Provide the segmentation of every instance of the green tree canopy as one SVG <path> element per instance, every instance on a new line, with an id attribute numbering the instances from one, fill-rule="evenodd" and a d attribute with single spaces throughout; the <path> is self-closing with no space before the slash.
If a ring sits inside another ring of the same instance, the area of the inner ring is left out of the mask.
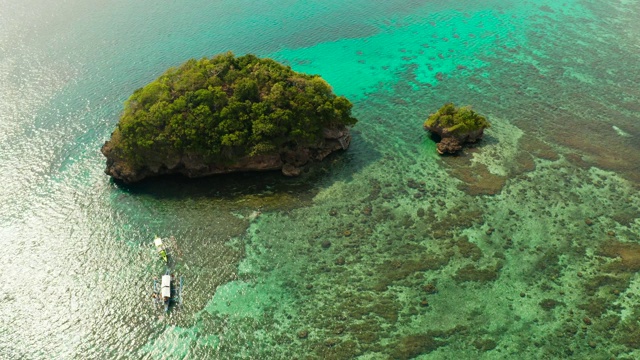
<path id="1" fill-rule="evenodd" d="M 351 116 L 351 103 L 344 97 L 333 94 L 331 87 L 319 76 L 299 73 L 270 59 L 261 59 L 253 55 L 236 56 L 229 52 L 212 58 L 194 59 L 189 60 L 177 68 L 171 68 L 154 81 L 135 91 L 125 103 L 124 111 L 111 140 L 116 150 L 125 158 L 137 163 L 145 161 L 145 154 L 198 154 L 214 160 L 231 160 L 241 156 L 273 153 L 287 146 L 310 145 L 321 139 L 323 128 L 353 125 L 358 121 Z"/>
<path id="2" fill-rule="evenodd" d="M 451 134 L 456 136 L 482 129 L 490 127 L 490 124 L 485 117 L 472 110 L 469 106 L 461 107 L 457 107 L 452 103 L 446 103 L 435 113 L 430 115 L 424 124 L 425 127 L 430 128 L 436 127 L 445 129 Z"/>

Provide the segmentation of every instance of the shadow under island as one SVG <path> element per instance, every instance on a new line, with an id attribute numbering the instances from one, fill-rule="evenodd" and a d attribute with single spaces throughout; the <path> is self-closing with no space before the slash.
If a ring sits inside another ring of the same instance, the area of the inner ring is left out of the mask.
<path id="1" fill-rule="evenodd" d="M 359 132 L 352 130 L 352 143 L 349 149 L 330 154 L 320 162 L 315 162 L 305 165 L 302 174 L 296 177 L 288 177 L 283 175 L 280 170 L 244 172 L 220 174 L 196 178 L 190 178 L 180 174 L 159 176 L 148 178 L 136 183 L 128 184 L 112 179 L 119 189 L 133 195 L 147 195 L 159 199 L 206 198 L 211 198 L 231 200 L 250 195 L 266 195 L 284 193 L 305 197 L 313 196 L 322 188 L 327 187 L 337 181 L 351 181 L 354 174 L 381 156 L 368 142 L 364 140 Z"/>

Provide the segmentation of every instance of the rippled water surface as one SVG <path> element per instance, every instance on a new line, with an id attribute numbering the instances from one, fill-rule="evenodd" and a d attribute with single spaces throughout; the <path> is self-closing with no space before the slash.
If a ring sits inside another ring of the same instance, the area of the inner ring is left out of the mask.
<path id="1" fill-rule="evenodd" d="M 640 66 L 640 2 L 634 0 L 492 1 L 248 1 L 0 0 L 0 290 L 0 359 L 291 359 L 502 359 L 517 358 L 635 359 L 640 357 Z M 103 172 L 104 159 L 98 150 L 116 125 L 123 101 L 137 88 L 187 59 L 229 51 L 271 57 L 303 72 L 319 74 L 354 103 L 353 113 L 358 119 L 351 148 L 310 169 L 298 179 L 287 179 L 277 174 L 243 174 L 194 180 L 163 178 L 128 187 L 113 183 Z M 424 119 L 447 101 L 471 105 L 493 123 L 481 144 L 458 157 L 438 158 L 433 141 L 421 130 Z M 151 244 L 154 235 L 176 237 L 176 270 L 185 277 L 184 307 L 165 316 L 152 307 L 150 299 L 152 279 L 164 272 Z"/>

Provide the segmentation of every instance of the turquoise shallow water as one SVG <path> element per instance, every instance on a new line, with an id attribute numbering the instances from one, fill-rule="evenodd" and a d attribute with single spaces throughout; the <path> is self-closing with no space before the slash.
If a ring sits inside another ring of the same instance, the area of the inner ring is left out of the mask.
<path id="1" fill-rule="evenodd" d="M 0 1 L 0 222 L 1 260 L 0 358 L 15 359 L 201 359 L 309 359 L 508 359 L 516 356 L 529 359 L 632 359 L 640 357 L 640 236 L 640 89 L 639 1 L 407 1 L 260 1 L 129 2 L 125 1 Z M 351 148 L 291 180 L 276 174 L 245 174 L 188 181 L 180 178 L 157 179 L 127 188 L 113 183 L 103 174 L 104 160 L 98 150 L 116 124 L 123 102 L 134 90 L 190 57 L 210 56 L 226 50 L 275 58 L 299 71 L 317 73 L 354 102 L 354 114 L 358 119 Z M 437 158 L 434 142 L 421 130 L 422 120 L 446 101 L 472 105 L 493 122 L 480 146 L 456 158 Z M 179 245 L 178 271 L 186 277 L 185 304 L 181 310 L 161 317 L 149 303 L 151 279 L 163 271 L 150 244 L 154 235 L 175 236 Z"/>

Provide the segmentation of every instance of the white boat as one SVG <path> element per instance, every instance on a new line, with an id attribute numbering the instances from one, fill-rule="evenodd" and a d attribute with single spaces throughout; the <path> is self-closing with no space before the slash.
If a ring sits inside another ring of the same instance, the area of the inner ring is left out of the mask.
<path id="1" fill-rule="evenodd" d="M 153 297 L 155 305 L 164 307 L 165 312 L 168 312 L 171 307 L 181 306 L 182 300 L 183 278 L 182 276 L 177 279 L 175 275 L 170 274 L 169 268 L 160 280 L 154 278 L 152 299 Z"/>
<path id="2" fill-rule="evenodd" d="M 155 245 L 158 252 L 160 256 L 166 264 L 167 262 L 168 264 L 168 257 L 166 249 L 163 243 L 161 238 L 157 237 L 154 240 Z"/>

